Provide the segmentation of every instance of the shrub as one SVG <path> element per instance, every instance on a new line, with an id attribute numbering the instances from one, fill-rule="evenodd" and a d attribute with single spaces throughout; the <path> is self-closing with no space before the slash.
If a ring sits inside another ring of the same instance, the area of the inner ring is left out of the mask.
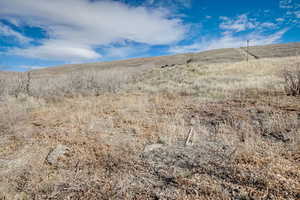
<path id="1" fill-rule="evenodd" d="M 30 83 L 31 79 L 30 72 L 25 72 L 27 73 L 19 73 L 7 76 L 1 76 L 0 79 L 0 96 L 5 96 L 7 95 L 17 97 L 22 94 L 24 94 L 29 95 L 30 91 Z"/>
<path id="2" fill-rule="evenodd" d="M 7 76 L 0 76 L 0 97 L 7 96 L 12 96 L 17 97 L 23 94 L 30 96 L 39 97 L 56 97 L 80 95 L 97 95 L 108 92 L 113 93 L 119 91 L 122 86 L 132 79 L 138 74 L 139 70 L 132 68 L 128 69 L 127 68 L 123 69 L 113 69 L 93 70 L 89 70 L 75 71 L 70 73 L 66 73 L 54 76 L 32 77 L 30 72 L 19 73 Z"/>
<path id="3" fill-rule="evenodd" d="M 287 94 L 287 95 L 296 96 L 300 95 L 300 69 L 291 71 L 288 70 L 284 72 L 285 86 L 285 90 Z"/>
<path id="4" fill-rule="evenodd" d="M 2 78 L 0 78 L 0 96 L 2 96 L 4 94 L 5 90 L 5 80 Z"/>
<path id="5" fill-rule="evenodd" d="M 68 73 L 51 77 L 47 77 L 32 79 L 30 82 L 30 90 L 31 96 L 40 97 L 60 97 L 65 96 L 88 95 L 98 95 L 102 93 L 109 92 L 116 92 L 120 89 L 121 85 L 126 83 L 129 79 L 129 78 L 133 76 L 134 72 L 127 73 L 123 70 L 113 70 L 87 70 L 75 72 Z"/>

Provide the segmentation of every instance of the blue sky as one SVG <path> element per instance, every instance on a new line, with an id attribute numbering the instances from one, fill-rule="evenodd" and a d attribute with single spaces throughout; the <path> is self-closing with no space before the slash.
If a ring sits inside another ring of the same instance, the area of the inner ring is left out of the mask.
<path id="1" fill-rule="evenodd" d="M 250 40 L 250 45 L 261 45 L 277 43 L 300 42 L 300 0 L 220 0 L 101 0 L 0 0 L 0 70 L 7 70 L 24 71 L 32 69 L 65 64 L 105 61 L 138 57 L 156 56 L 190 52 L 198 52 L 213 49 L 245 46 L 246 40 Z"/>

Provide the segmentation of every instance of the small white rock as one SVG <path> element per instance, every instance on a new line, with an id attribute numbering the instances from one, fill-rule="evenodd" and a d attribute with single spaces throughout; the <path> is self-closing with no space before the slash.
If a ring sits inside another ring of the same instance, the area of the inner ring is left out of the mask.
<path id="1" fill-rule="evenodd" d="M 156 149 L 164 147 L 163 146 L 163 144 L 150 144 L 152 145 L 147 145 L 144 150 L 145 153 L 148 152 L 152 151 Z"/>
<path id="2" fill-rule="evenodd" d="M 70 151 L 70 149 L 66 146 L 59 144 L 57 147 L 48 154 L 47 159 L 46 159 L 49 164 L 53 165 L 57 164 L 59 158 L 63 157 L 64 155 Z"/>

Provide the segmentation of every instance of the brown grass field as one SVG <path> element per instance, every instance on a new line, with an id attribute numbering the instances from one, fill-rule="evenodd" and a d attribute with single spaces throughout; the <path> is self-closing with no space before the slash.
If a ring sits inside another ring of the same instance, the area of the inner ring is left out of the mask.
<path id="1" fill-rule="evenodd" d="M 10 200 L 51 199 L 224 199 L 300 199 L 300 96 L 297 92 L 297 86 L 300 94 L 300 79 L 296 75 L 300 70 L 300 58 L 297 54 L 300 44 L 288 44 L 251 48 L 256 55 L 260 55 L 259 59 L 252 58 L 247 63 L 242 49 L 229 49 L 167 57 L 137 59 L 107 63 L 68 66 L 38 70 L 27 73 L 0 73 L 0 199 Z M 293 87 L 296 93 L 289 93 L 288 87 Z M 291 85 L 287 77 L 291 77 L 295 84 Z"/>

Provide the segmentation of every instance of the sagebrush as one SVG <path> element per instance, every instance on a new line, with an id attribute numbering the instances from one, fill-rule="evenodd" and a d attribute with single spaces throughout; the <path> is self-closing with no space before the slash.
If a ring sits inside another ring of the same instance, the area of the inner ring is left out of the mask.
<path id="1" fill-rule="evenodd" d="M 300 69 L 294 71 L 288 71 L 288 70 L 284 72 L 285 86 L 285 90 L 287 94 L 287 95 L 298 96 L 300 95 Z M 300 64 L 297 66 L 300 68 Z"/>

